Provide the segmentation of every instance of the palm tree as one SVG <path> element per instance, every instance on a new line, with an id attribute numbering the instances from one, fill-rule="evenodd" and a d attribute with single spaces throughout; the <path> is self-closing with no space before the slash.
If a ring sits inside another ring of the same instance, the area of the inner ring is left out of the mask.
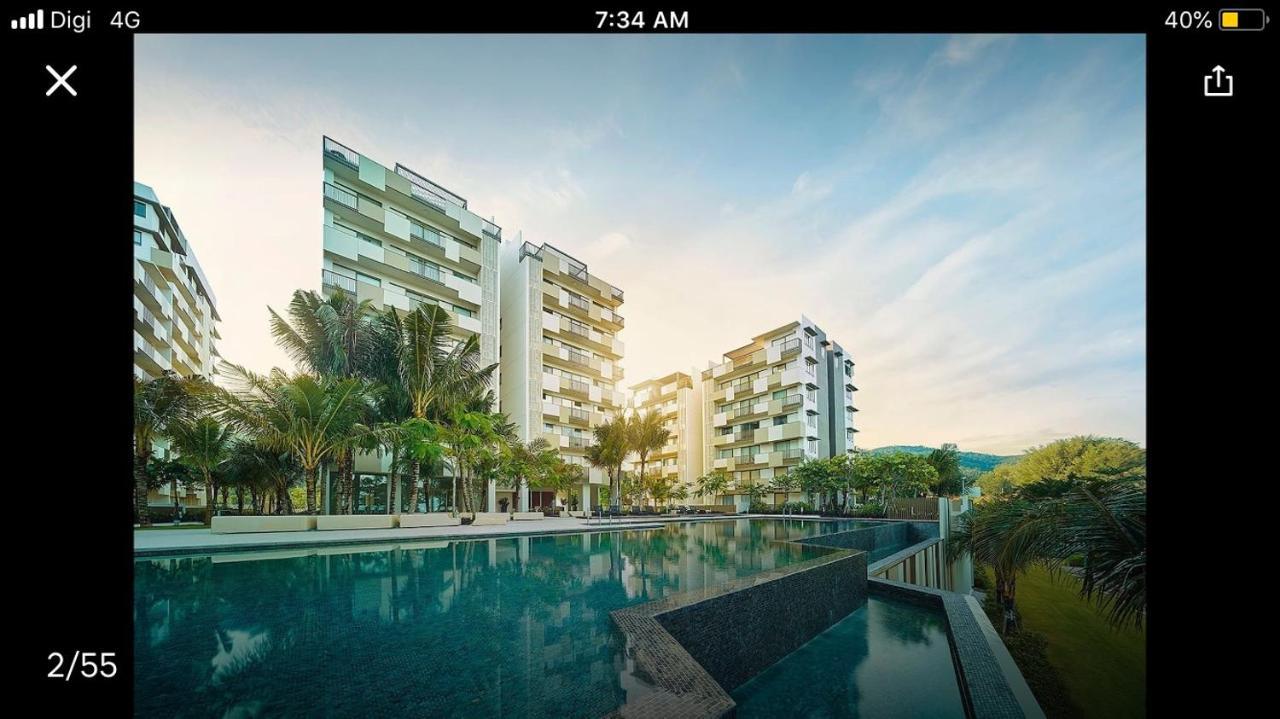
<path id="1" fill-rule="evenodd" d="M 729 476 L 722 470 L 717 470 L 702 476 L 695 480 L 695 488 L 698 495 L 704 498 L 710 496 L 714 500 L 723 494 L 729 486 Z"/>
<path id="2" fill-rule="evenodd" d="M 502 452 L 502 465 L 503 473 L 510 481 L 510 485 L 518 497 L 535 483 L 545 487 L 550 479 L 553 484 L 556 470 L 554 461 L 559 454 L 553 449 L 548 441 L 542 438 L 536 438 L 528 442 L 513 441 L 506 444 Z"/>
<path id="3" fill-rule="evenodd" d="M 366 375 L 375 345 L 374 309 L 368 300 L 361 301 L 339 289 L 327 299 L 312 291 L 296 290 L 290 302 L 287 321 L 269 307 L 271 330 L 277 342 L 302 369 L 323 377 L 350 378 Z M 337 455 L 338 475 L 338 512 L 343 513 L 351 512 L 354 480 L 354 446 L 343 446 Z"/>
<path id="4" fill-rule="evenodd" d="M 1035 563 L 1057 572 L 1069 557 L 1083 555 L 1085 560 L 1080 593 L 1106 611 L 1112 625 L 1142 624 L 1146 605 L 1146 480 L 1101 478 L 1085 480 L 1044 480 L 1025 486 L 1012 496 L 984 502 L 962 515 L 948 542 L 948 553 L 953 559 L 968 551 L 975 560 L 994 568 L 996 600 L 1004 610 L 1004 632 L 1019 626 L 1015 604 L 1017 576 Z"/>
<path id="5" fill-rule="evenodd" d="M 609 479 L 611 505 L 616 510 L 620 509 L 621 495 L 621 465 L 629 451 L 628 435 L 625 417 L 620 417 L 614 420 L 604 422 L 593 429 L 594 443 L 587 449 L 586 458 L 591 466 L 605 471 Z"/>
<path id="6" fill-rule="evenodd" d="M 291 504 L 288 498 L 288 490 L 300 473 L 300 467 L 291 454 L 273 449 L 253 440 L 242 439 L 234 443 L 223 470 L 224 481 L 228 481 L 250 490 L 254 512 L 264 514 L 267 496 L 274 496 L 275 512 L 280 513 L 291 513 Z"/>
<path id="7" fill-rule="evenodd" d="M 666 428 L 664 419 L 661 412 L 656 409 L 652 409 L 642 415 L 636 414 L 626 423 L 627 438 L 630 449 L 637 454 L 639 462 L 639 485 L 643 490 L 645 486 L 645 470 L 648 457 L 650 453 L 661 449 L 670 438 L 671 434 L 670 430 Z"/>
<path id="8" fill-rule="evenodd" d="M 202 378 L 185 379 L 169 371 L 154 379 L 145 382 L 134 377 L 134 420 L 133 424 L 134 464 L 134 502 L 138 521 L 141 526 L 151 526 L 151 521 L 147 507 L 148 484 L 147 465 L 152 455 L 154 442 L 166 437 L 171 428 L 181 422 L 192 418 L 199 407 L 200 399 L 208 385 Z"/>
<path id="9" fill-rule="evenodd" d="M 183 463 L 193 468 L 200 476 L 204 484 L 208 510 L 205 514 L 205 525 L 211 524 L 216 494 L 215 473 L 229 456 L 233 441 L 232 429 L 211 416 L 206 415 L 189 422 L 178 422 L 171 429 L 171 437 Z"/>
<path id="10" fill-rule="evenodd" d="M 453 325 L 448 313 L 438 306 L 421 305 L 403 317 L 392 308 L 379 317 L 380 346 L 393 351 L 395 375 L 386 379 L 393 392 L 402 394 L 401 402 L 411 417 L 433 421 L 442 428 L 455 418 L 469 413 L 455 411 L 458 407 L 493 402 L 485 395 L 498 365 L 481 366 L 478 339 L 473 335 L 460 342 L 452 337 Z M 415 480 L 409 502 L 416 508 L 417 494 L 416 478 L 420 475 L 421 461 L 414 463 L 411 472 Z M 453 505 L 456 511 L 456 487 Z"/>
<path id="11" fill-rule="evenodd" d="M 302 466 L 306 482 L 307 514 L 317 514 L 316 491 L 320 466 L 350 444 L 352 436 L 370 432 L 359 421 L 369 406 L 364 383 L 357 379 L 342 379 L 304 374 L 288 375 L 277 368 L 264 377 L 240 366 L 224 363 L 223 372 L 236 386 L 235 391 L 219 391 L 215 396 L 220 413 L 232 425 L 270 447 L 291 452 Z"/>

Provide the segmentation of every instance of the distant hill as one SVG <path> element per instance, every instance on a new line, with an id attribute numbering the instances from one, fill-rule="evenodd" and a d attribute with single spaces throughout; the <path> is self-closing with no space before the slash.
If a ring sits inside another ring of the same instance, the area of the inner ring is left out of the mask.
<path id="1" fill-rule="evenodd" d="M 975 469 L 981 472 L 987 472 L 999 464 L 1018 459 L 1019 455 L 1005 456 L 973 452 L 958 451 L 959 465 L 963 469 Z M 912 454 L 927 455 L 936 448 L 916 445 L 896 445 L 876 448 L 868 451 L 872 454 L 883 454 L 899 451 Z"/>

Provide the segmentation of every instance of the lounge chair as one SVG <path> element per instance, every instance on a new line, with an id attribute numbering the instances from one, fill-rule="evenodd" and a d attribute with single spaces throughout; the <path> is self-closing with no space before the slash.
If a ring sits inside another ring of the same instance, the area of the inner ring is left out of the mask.
<path id="1" fill-rule="evenodd" d="M 511 518 L 518 521 L 539 520 L 545 519 L 545 515 L 540 511 L 531 511 L 529 512 L 516 512 L 512 513 Z"/>

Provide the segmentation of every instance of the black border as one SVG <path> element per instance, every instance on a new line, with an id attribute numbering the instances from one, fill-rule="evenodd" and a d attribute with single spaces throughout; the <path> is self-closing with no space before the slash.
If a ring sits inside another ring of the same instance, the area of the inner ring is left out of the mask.
<path id="1" fill-rule="evenodd" d="M 111 9 L 97 8 L 89 32 L 16 32 L 1 26 L 8 85 L 9 242 L 19 255 L 10 267 L 19 284 L 6 362 L 13 382 L 11 426 L 15 434 L 8 511 L 16 522 L 12 597 L 24 608 L 17 628 L 24 637 L 16 676 L 34 681 L 36 706 L 57 710 L 79 705 L 109 715 L 123 714 L 131 704 L 132 543 L 128 492 L 120 484 L 130 465 L 128 311 L 129 252 L 110 240 L 131 226 L 129 200 L 132 190 L 132 43 L 129 31 L 110 27 Z M 1268 447 L 1260 432 L 1240 427 L 1216 398 L 1236 398 L 1243 413 L 1269 369 L 1269 353 L 1240 345 L 1268 340 L 1269 263 L 1254 257 L 1254 246 L 1276 234 L 1262 225 L 1274 199 L 1274 118 L 1265 108 L 1274 95 L 1274 78 L 1264 74 L 1264 47 L 1276 28 L 1259 33 L 1170 30 L 1161 23 L 1174 5 L 1108 7 L 1101 4 L 947 5 L 751 6 L 720 8 L 677 2 L 660 8 L 689 11 L 692 32 L 1082 32 L 1147 34 L 1148 206 L 1148 445 L 1156 481 L 1152 491 L 1154 590 L 1149 639 L 1151 707 L 1168 702 L 1185 711 L 1212 692 L 1175 693 L 1172 686 L 1212 686 L 1213 662 L 1187 661 L 1185 610 L 1201 617 L 1203 608 L 1176 604 L 1202 599 L 1181 580 L 1195 567 L 1223 566 L 1215 547 L 1188 541 L 1181 529 L 1214 498 L 1241 497 L 1240 479 L 1256 473 L 1231 471 L 1198 457 L 1193 441 L 1228 420 L 1233 443 Z M 399 8 L 140 3 L 141 32 L 529 32 L 596 33 L 595 9 L 656 9 L 614 3 L 498 6 L 429 3 Z M 120 673 L 116 680 L 49 680 L 49 651 L 116 651 Z M 1238 95 L 1228 100 L 1200 97 L 1197 79 L 1216 63 L 1237 74 Z M 52 80 L 43 65 L 79 68 L 70 79 L 80 96 L 43 96 Z M 1194 635 L 1211 642 L 1228 633 L 1201 627 Z M 1274 3 L 1248 3 L 1264 9 L 1275 18 Z M 1231 495 L 1213 484 L 1232 481 Z M 18 483 L 36 480 L 33 494 Z M 652 34 L 652 28 L 614 34 Z"/>

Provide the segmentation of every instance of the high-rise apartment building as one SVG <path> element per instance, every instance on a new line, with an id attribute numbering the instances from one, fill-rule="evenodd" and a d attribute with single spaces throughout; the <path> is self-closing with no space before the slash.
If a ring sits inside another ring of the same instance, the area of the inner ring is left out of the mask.
<path id="1" fill-rule="evenodd" d="M 676 485 L 685 487 L 690 498 L 695 497 L 695 482 L 703 471 L 704 432 L 703 403 L 703 381 L 694 379 L 694 373 L 674 372 L 667 375 L 633 385 L 632 405 L 636 414 L 643 415 L 655 411 L 660 412 L 670 436 L 666 445 L 648 455 L 645 472 L 647 477 L 659 476 L 673 480 Z"/>
<path id="2" fill-rule="evenodd" d="M 141 380 L 153 379 L 168 371 L 187 377 L 200 376 L 212 379 L 216 373 L 219 316 L 216 307 L 216 299 L 192 248 L 169 207 L 162 204 L 151 187 L 135 181 L 133 202 L 134 304 L 134 375 Z M 157 505 L 172 506 L 175 502 L 167 485 L 150 492 L 149 503 Z M 203 491 L 195 490 L 178 497 L 177 502 L 187 506 L 203 506 Z M 168 456 L 167 442 L 157 442 L 153 451 L 160 457 Z"/>
<path id="3" fill-rule="evenodd" d="M 499 356 L 499 256 L 502 243 L 501 228 L 470 210 L 467 200 L 402 165 L 390 169 L 326 136 L 323 140 L 323 257 L 322 286 L 326 297 L 339 288 L 361 300 L 369 300 L 376 309 L 394 308 L 407 312 L 423 304 L 439 306 L 450 313 L 457 339 L 479 337 L 481 367 L 496 363 Z M 371 455 L 357 457 L 358 512 L 386 511 L 387 458 Z M 407 502 L 408 491 L 397 491 L 398 503 Z"/>
<path id="4" fill-rule="evenodd" d="M 757 336 L 748 344 L 724 354 L 723 361 L 702 372 L 705 422 L 704 472 L 726 472 L 734 489 L 735 503 L 744 508 L 750 501 L 743 488 L 752 485 L 764 487 L 802 461 L 854 452 L 853 360 L 815 324 L 803 317 Z M 800 493 L 771 495 L 774 504 L 803 497 Z M 705 503 L 716 501 L 707 496 Z"/>
<path id="5" fill-rule="evenodd" d="M 587 264 L 548 244 L 536 245 L 518 240 L 505 247 L 502 272 L 501 408 L 519 428 L 522 441 L 543 437 L 569 462 L 583 466 L 587 477 L 579 494 L 580 506 L 590 507 L 599 504 L 599 487 L 608 482 L 604 471 L 590 467 L 585 457 L 595 427 L 622 414 L 625 403 L 621 386 L 623 345 L 618 336 L 624 327 L 624 318 L 617 312 L 623 301 L 623 291 L 589 272 Z M 520 509 L 550 504 L 551 492 L 533 486 L 534 496 L 506 497 Z"/>

